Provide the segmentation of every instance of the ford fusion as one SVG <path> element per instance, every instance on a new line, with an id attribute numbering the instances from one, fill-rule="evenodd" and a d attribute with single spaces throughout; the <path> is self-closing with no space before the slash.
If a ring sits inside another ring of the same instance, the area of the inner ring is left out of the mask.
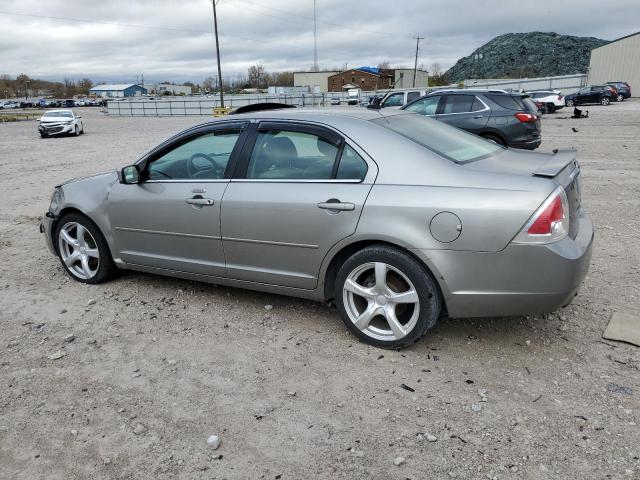
<path id="1" fill-rule="evenodd" d="M 106 281 L 122 268 L 335 303 L 347 328 L 363 341 L 379 347 L 401 348 L 416 342 L 442 317 L 507 316 L 550 312 L 570 304 L 587 272 L 595 232 L 581 205 L 579 168 L 574 150 L 545 153 L 512 150 L 424 116 L 400 111 L 334 110 L 301 110 L 261 111 L 214 120 L 188 129 L 162 143 L 134 163 L 118 171 L 70 181 L 56 187 L 41 228 L 51 252 L 59 257 L 66 272 L 78 282 L 94 284 Z"/>

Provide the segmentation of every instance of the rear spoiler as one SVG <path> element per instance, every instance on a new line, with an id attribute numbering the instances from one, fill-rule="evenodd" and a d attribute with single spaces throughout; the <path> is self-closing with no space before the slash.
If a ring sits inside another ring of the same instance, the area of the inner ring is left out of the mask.
<path id="1" fill-rule="evenodd" d="M 574 149 L 570 149 L 566 150 L 554 150 L 554 155 L 546 162 L 543 165 L 533 172 L 533 176 L 547 177 L 552 178 L 559 174 L 569 163 L 575 162 L 577 151 Z"/>

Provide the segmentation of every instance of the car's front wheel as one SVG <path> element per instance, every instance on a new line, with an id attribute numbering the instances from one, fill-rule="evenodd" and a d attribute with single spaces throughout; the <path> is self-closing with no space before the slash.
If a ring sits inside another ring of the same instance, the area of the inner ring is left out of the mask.
<path id="1" fill-rule="evenodd" d="M 602 97 L 600 101 L 601 105 L 605 106 L 610 104 L 610 100 L 609 97 Z"/>
<path id="2" fill-rule="evenodd" d="M 336 305 L 345 324 L 359 339 L 374 346 L 386 348 L 404 348 L 418 341 L 436 322 L 440 315 L 442 300 L 437 284 L 428 271 L 414 258 L 400 250 L 384 245 L 372 245 L 354 254 L 342 265 L 337 275 L 335 295 Z"/>
<path id="3" fill-rule="evenodd" d="M 92 284 L 100 283 L 110 278 L 116 271 L 107 243 L 95 223 L 81 214 L 71 213 L 61 218 L 56 227 L 54 240 L 59 257 L 64 268 L 71 277 L 80 282 Z"/>

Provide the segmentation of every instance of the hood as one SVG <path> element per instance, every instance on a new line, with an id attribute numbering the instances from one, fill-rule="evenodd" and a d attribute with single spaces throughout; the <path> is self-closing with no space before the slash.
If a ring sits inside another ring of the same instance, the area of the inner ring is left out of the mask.
<path id="1" fill-rule="evenodd" d="M 505 149 L 498 154 L 464 164 L 465 167 L 469 169 L 493 173 L 500 173 L 525 176 L 532 176 L 552 178 L 559 174 L 568 164 L 575 162 L 576 150 L 557 150 L 552 153 L 533 152 L 513 149 Z"/>
<path id="2" fill-rule="evenodd" d="M 40 120 L 41 123 L 57 123 L 62 122 L 73 121 L 73 118 L 65 117 L 42 117 Z"/>
<path id="3" fill-rule="evenodd" d="M 56 188 L 78 182 L 87 181 L 94 179 L 99 179 L 99 177 L 105 177 L 104 180 L 109 182 L 109 177 L 113 176 L 117 180 L 117 171 L 107 171 L 91 175 L 73 178 L 66 181 L 56 186 Z"/>

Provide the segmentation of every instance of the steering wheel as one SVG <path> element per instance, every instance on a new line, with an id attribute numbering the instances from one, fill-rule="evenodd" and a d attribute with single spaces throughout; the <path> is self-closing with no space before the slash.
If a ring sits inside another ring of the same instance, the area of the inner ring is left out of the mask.
<path id="1" fill-rule="evenodd" d="M 188 159 L 186 165 L 187 173 L 190 178 L 201 178 L 201 175 L 213 171 L 217 179 L 225 169 L 217 163 L 215 159 L 208 155 L 203 153 L 196 153 Z M 210 166 L 196 166 L 194 162 L 198 158 L 204 159 L 210 163 Z"/>

